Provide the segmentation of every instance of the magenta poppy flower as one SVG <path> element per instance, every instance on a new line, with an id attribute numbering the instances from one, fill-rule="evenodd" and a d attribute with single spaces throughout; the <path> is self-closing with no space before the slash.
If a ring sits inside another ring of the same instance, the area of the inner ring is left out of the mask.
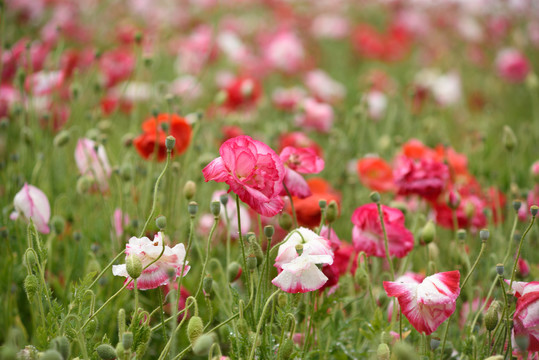
<path id="1" fill-rule="evenodd" d="M 295 119 L 296 125 L 308 130 L 314 130 L 323 133 L 328 133 L 333 125 L 334 117 L 334 113 L 333 108 L 329 104 L 318 101 L 312 98 L 306 98 L 303 103 L 303 113 L 297 115 Z"/>
<path id="2" fill-rule="evenodd" d="M 285 174 L 284 166 L 280 158 L 270 147 L 263 143 L 255 140 L 248 136 L 239 136 L 228 140 L 222 144 L 219 150 L 221 157 L 215 159 L 206 166 L 202 171 L 206 182 L 213 180 L 217 182 L 225 182 L 230 186 L 230 190 L 238 195 L 240 199 L 261 215 L 270 217 L 275 215 L 283 209 L 285 203 L 279 195 L 283 188 L 282 184 Z"/>
<path id="3" fill-rule="evenodd" d="M 312 195 L 312 193 L 306 181 L 301 174 L 316 174 L 323 170 L 324 166 L 324 160 L 317 155 L 315 151 L 309 148 L 297 148 L 289 146 L 283 149 L 279 155 L 285 166 L 285 171 L 284 184 L 291 194 L 300 198 L 306 198 Z M 287 196 L 285 189 L 281 193 L 282 196 Z"/>
<path id="4" fill-rule="evenodd" d="M 368 256 L 385 257 L 384 238 L 383 232 L 376 204 L 373 203 L 362 206 L 356 209 L 353 214 L 351 220 L 354 225 L 352 236 L 354 247 L 359 251 L 364 251 Z M 404 220 L 404 214 L 398 209 L 382 205 L 381 206 L 386 230 L 388 238 L 389 255 L 401 258 L 407 255 L 414 248 L 414 239 L 412 233 L 405 227 Z"/>
<path id="5" fill-rule="evenodd" d="M 500 51 L 497 56 L 496 61 L 496 68 L 499 76 L 507 82 L 516 83 L 523 82 L 530 71 L 530 64 L 526 57 L 519 50 L 512 48 L 508 48 Z"/>
<path id="6" fill-rule="evenodd" d="M 428 158 L 423 158 L 417 161 L 407 157 L 402 156 L 397 159 L 393 174 L 395 183 L 398 186 L 398 195 L 409 195 L 416 194 L 428 200 L 435 200 L 443 191 L 449 179 L 449 171 L 448 166 L 441 162 Z"/>
<path id="7" fill-rule="evenodd" d="M 186 252 L 183 244 L 178 244 L 171 248 L 167 245 L 160 259 L 159 256 L 163 250 L 163 235 L 160 231 L 155 236 L 153 241 L 146 237 L 139 238 L 131 237 L 125 251 L 126 257 L 133 255 L 137 256 L 141 261 L 143 268 L 159 257 L 156 262 L 143 271 L 137 281 L 137 289 L 142 290 L 153 289 L 164 285 L 168 285 L 169 281 L 173 281 L 181 274 L 184 264 L 186 264 L 183 275 L 187 274 L 190 268 L 185 260 Z M 113 275 L 127 277 L 126 281 L 131 280 L 125 264 L 120 265 L 114 265 L 112 269 Z M 126 287 L 129 289 L 134 289 L 134 283 L 132 282 Z M 169 275 L 172 268 L 173 274 L 172 279 Z"/>
<path id="8" fill-rule="evenodd" d="M 108 188 L 108 179 L 111 175 L 112 172 L 104 146 L 97 143 L 89 139 L 83 138 L 78 140 L 75 152 L 75 160 L 81 174 L 92 178 L 95 182 L 100 192 L 105 192 Z"/>
<path id="9" fill-rule="evenodd" d="M 48 224 L 51 214 L 51 208 L 47 197 L 43 191 L 36 187 L 25 183 L 22 189 L 15 195 L 14 202 L 15 211 L 10 216 L 10 220 L 16 220 L 22 215 L 24 219 L 28 220 L 31 219 L 35 225 L 38 231 L 44 234 L 48 234 L 50 231 Z"/>
<path id="10" fill-rule="evenodd" d="M 404 281 L 400 282 L 390 282 L 386 281 L 382 284 L 388 296 L 397 298 L 403 313 L 415 329 L 419 332 L 428 335 L 432 334 L 447 318 L 452 315 L 456 307 L 456 300 L 460 293 L 460 275 L 459 271 L 450 271 L 432 275 L 424 279 L 421 283 Z"/>
<path id="11" fill-rule="evenodd" d="M 539 351 L 539 282 L 535 281 L 531 282 L 513 282 L 512 287 L 517 298 L 516 308 L 513 319 L 514 327 L 513 332 L 513 336 L 528 336 L 529 340 L 529 345 L 527 350 L 531 352 Z"/>
<path id="12" fill-rule="evenodd" d="M 303 293 L 318 290 L 328 281 L 328 277 L 318 268 L 317 264 L 332 264 L 334 257 L 329 241 L 306 228 L 299 228 L 289 234 L 285 242 L 279 247 L 274 266 L 279 269 L 279 275 L 271 281 L 273 284 L 288 293 Z M 302 245 L 302 250 L 298 253 L 297 245 Z"/>

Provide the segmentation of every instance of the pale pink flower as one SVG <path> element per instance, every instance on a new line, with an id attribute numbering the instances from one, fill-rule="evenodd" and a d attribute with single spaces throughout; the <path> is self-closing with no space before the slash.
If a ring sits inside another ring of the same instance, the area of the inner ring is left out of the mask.
<path id="1" fill-rule="evenodd" d="M 81 175 L 88 176 L 94 180 L 99 191 L 102 192 L 108 190 L 108 179 L 112 172 L 105 149 L 102 145 L 98 144 L 92 140 L 85 138 L 83 138 L 78 141 L 75 151 L 75 159 Z"/>
<path id="2" fill-rule="evenodd" d="M 303 112 L 295 117 L 296 125 L 309 130 L 315 130 L 324 133 L 330 132 L 334 119 L 334 112 L 332 107 L 328 104 L 319 102 L 312 98 L 307 98 L 303 103 Z"/>
<path id="3" fill-rule="evenodd" d="M 248 136 L 238 136 L 223 143 L 219 149 L 220 157 L 213 160 L 202 171 L 206 182 L 211 180 L 228 183 L 230 190 L 237 194 L 241 200 L 247 204 L 255 211 L 264 216 L 273 216 L 280 212 L 284 206 L 284 202 L 279 195 L 283 188 L 282 182 L 285 174 L 284 166 L 280 158 L 270 147 L 263 143 L 255 140 Z"/>
<path id="4" fill-rule="evenodd" d="M 324 102 L 333 103 L 342 100 L 346 93 L 344 85 L 334 80 L 325 71 L 318 69 L 309 72 L 305 78 L 305 84 L 309 91 L 318 99 Z"/>
<path id="5" fill-rule="evenodd" d="M 214 52 L 213 35 L 212 36 L 213 31 L 211 27 L 207 25 L 199 25 L 182 43 L 178 51 L 177 66 L 178 73 L 198 74 L 212 57 Z"/>
<path id="6" fill-rule="evenodd" d="M 368 256 L 386 257 L 383 232 L 376 204 L 372 203 L 358 207 L 353 214 L 351 220 L 354 225 L 352 234 L 353 244 L 357 251 L 364 251 Z M 413 235 L 405 226 L 405 221 L 404 216 L 401 210 L 383 205 L 381 205 L 381 209 L 388 239 L 389 255 L 401 258 L 407 255 L 414 248 L 414 240 Z"/>
<path id="7" fill-rule="evenodd" d="M 345 37 L 349 34 L 350 30 L 350 25 L 348 21 L 345 17 L 339 15 L 333 14 L 323 14 L 316 17 L 312 22 L 310 30 L 313 36 L 319 38 L 340 39 Z"/>
<path id="8" fill-rule="evenodd" d="M 386 111 L 388 101 L 386 95 L 378 90 L 373 90 L 368 92 L 365 96 L 365 100 L 367 105 L 367 109 L 369 117 L 374 120 L 380 120 L 384 115 Z"/>
<path id="9" fill-rule="evenodd" d="M 25 183 L 22 189 L 15 195 L 14 202 L 15 211 L 10 216 L 10 220 L 15 220 L 21 216 L 27 221 L 31 219 L 35 225 L 38 231 L 44 234 L 48 234 L 50 231 L 48 224 L 51 214 L 51 210 L 49 202 L 43 191 L 36 187 Z"/>
<path id="10" fill-rule="evenodd" d="M 183 275 L 187 273 L 190 268 L 185 260 L 186 252 L 183 244 L 178 244 L 171 248 L 166 245 L 162 256 L 159 256 L 163 250 L 163 234 L 160 232 L 154 235 L 153 241 L 146 237 L 139 238 L 135 237 L 130 238 L 125 251 L 126 257 L 133 255 L 139 258 L 144 268 L 158 258 L 158 260 L 142 272 L 141 276 L 137 280 L 137 288 L 140 290 L 154 289 L 160 286 L 169 284 L 169 281 L 174 281 L 181 273 L 185 262 L 186 266 Z M 127 272 L 126 263 L 119 265 L 113 265 L 112 269 L 113 275 L 127 277 L 126 282 L 132 279 Z M 134 288 L 134 284 L 133 281 L 127 286 L 129 290 Z M 169 277 L 172 269 L 173 276 Z"/>
<path id="11" fill-rule="evenodd" d="M 334 256 L 328 240 L 318 235 L 311 230 L 304 228 L 300 228 L 290 233 L 283 244 L 279 247 L 274 266 L 280 271 L 278 276 L 272 280 L 273 284 L 288 293 L 303 293 L 318 290 L 329 280 L 315 264 L 332 264 Z M 302 245 L 301 256 L 298 252 L 297 245 Z"/>
<path id="12" fill-rule="evenodd" d="M 267 62 L 274 68 L 289 73 L 297 72 L 301 67 L 305 58 L 305 52 L 302 44 L 297 35 L 289 31 L 280 31 L 275 35 L 264 45 L 263 50 L 264 56 Z"/>
<path id="13" fill-rule="evenodd" d="M 503 79 L 511 83 L 519 83 L 524 81 L 530 70 L 530 64 L 526 57 L 519 50 L 512 48 L 508 48 L 500 51 L 496 58 L 496 68 L 499 76 Z"/>
<path id="14" fill-rule="evenodd" d="M 114 210 L 113 217 L 113 221 L 115 233 L 118 238 L 122 236 L 124 232 L 124 227 L 128 226 L 130 220 L 128 215 L 123 213 L 121 209 L 118 208 Z"/>
<path id="15" fill-rule="evenodd" d="M 59 89 L 63 85 L 64 81 L 64 73 L 61 71 L 41 71 L 36 73 L 31 74 L 26 80 L 25 85 L 26 90 L 30 92 L 35 96 L 41 96 L 50 94 L 54 91 Z"/>
<path id="16" fill-rule="evenodd" d="M 301 88 L 297 87 L 290 88 L 276 88 L 272 95 L 272 100 L 274 105 L 278 108 L 282 110 L 288 111 L 292 111 L 296 109 L 302 102 L 305 99 L 306 95 L 305 91 Z"/>
<path id="17" fill-rule="evenodd" d="M 459 271 L 450 271 L 432 275 L 424 279 L 421 283 L 414 282 L 392 282 L 386 281 L 382 284 L 388 296 L 397 298 L 403 313 L 409 321 L 412 326 L 419 332 L 428 335 L 432 333 L 448 318 L 452 315 L 456 307 L 456 300 L 460 293 L 459 280 L 460 282 L 460 275 Z"/>
<path id="18" fill-rule="evenodd" d="M 0 118 L 6 116 L 9 112 L 11 108 L 14 104 L 20 100 L 19 92 L 16 88 L 11 85 L 7 84 L 0 84 Z"/>
<path id="19" fill-rule="evenodd" d="M 307 183 L 301 174 L 316 174 L 322 171 L 324 167 L 324 160 L 317 155 L 315 151 L 309 148 L 297 148 L 290 146 L 283 149 L 279 155 L 285 167 L 285 171 L 284 184 L 291 194 L 300 198 L 304 198 L 309 197 L 312 193 Z M 284 188 L 280 195 L 286 196 L 287 194 Z"/>
<path id="20" fill-rule="evenodd" d="M 198 99 L 202 95 L 203 89 L 202 84 L 194 77 L 190 75 L 185 75 L 177 78 L 171 83 L 169 88 L 171 93 L 178 96 L 184 100 L 188 100 L 190 101 Z"/>

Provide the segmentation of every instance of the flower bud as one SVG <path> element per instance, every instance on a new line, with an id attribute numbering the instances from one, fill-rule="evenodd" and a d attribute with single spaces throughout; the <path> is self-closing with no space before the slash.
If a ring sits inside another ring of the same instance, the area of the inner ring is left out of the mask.
<path id="1" fill-rule="evenodd" d="M 382 343 L 378 346 L 377 353 L 377 359 L 380 360 L 389 360 L 390 358 L 390 351 L 388 345 L 384 343 Z"/>
<path id="2" fill-rule="evenodd" d="M 504 272 L 504 265 L 500 263 L 496 265 L 496 271 L 499 276 L 503 276 Z"/>
<path id="3" fill-rule="evenodd" d="M 227 267 L 227 271 L 228 281 L 231 283 L 235 282 L 238 278 L 239 279 L 242 273 L 242 269 L 239 263 L 235 262 L 231 262 Z"/>
<path id="4" fill-rule="evenodd" d="M 123 333 L 125 332 L 126 324 L 126 314 L 124 309 L 122 307 L 118 312 L 117 318 L 118 324 L 119 333 Z"/>
<path id="5" fill-rule="evenodd" d="M 51 222 L 51 226 L 55 233 L 55 234 L 59 235 L 63 233 L 65 226 L 65 221 L 62 216 L 56 215 L 52 217 Z"/>
<path id="6" fill-rule="evenodd" d="M 380 201 L 380 195 L 379 193 L 375 191 L 370 194 L 370 199 L 375 203 L 379 203 Z"/>
<path id="7" fill-rule="evenodd" d="M 440 343 L 440 339 L 435 337 L 432 337 L 430 341 L 430 349 L 434 351 L 439 347 Z"/>
<path id="8" fill-rule="evenodd" d="M 251 271 L 254 271 L 256 268 L 258 263 L 256 255 L 253 253 L 251 253 L 251 254 L 247 256 L 246 263 L 247 268 Z"/>
<path id="9" fill-rule="evenodd" d="M 280 350 L 279 360 L 283 360 L 290 359 L 292 354 L 294 350 L 294 343 L 290 338 L 286 338 L 281 346 L 282 346 Z"/>
<path id="10" fill-rule="evenodd" d="M 530 212 L 533 217 L 535 217 L 537 214 L 539 210 L 539 207 L 536 205 L 532 205 L 530 208 Z"/>
<path id="11" fill-rule="evenodd" d="M 460 194 L 456 191 L 452 190 L 450 190 L 448 194 L 447 203 L 447 204 L 451 209 L 455 210 L 459 207 L 461 200 Z"/>
<path id="12" fill-rule="evenodd" d="M 123 164 L 122 164 L 119 171 L 121 178 L 125 181 L 130 181 L 133 177 L 133 166 L 129 163 L 125 163 Z"/>
<path id="13" fill-rule="evenodd" d="M 363 289 L 367 288 L 369 284 L 369 280 L 368 275 L 366 271 L 363 267 L 364 266 L 358 266 L 355 272 L 354 277 L 355 282 Z"/>
<path id="14" fill-rule="evenodd" d="M 161 230 L 165 229 L 167 224 L 166 217 L 162 215 L 156 218 L 156 226 Z"/>
<path id="15" fill-rule="evenodd" d="M 393 346 L 393 350 L 394 356 L 396 360 L 408 360 L 417 359 L 417 354 L 414 348 L 409 344 L 403 341 L 399 341 Z"/>
<path id="16" fill-rule="evenodd" d="M 494 330 L 498 324 L 499 318 L 498 306 L 496 302 L 493 302 L 489 307 L 489 308 L 485 316 L 485 327 L 489 332 Z"/>
<path id="17" fill-rule="evenodd" d="M 188 204 L 188 211 L 191 217 L 194 217 L 198 211 L 198 204 L 196 202 L 192 201 Z"/>
<path id="18" fill-rule="evenodd" d="M 505 125 L 503 128 L 502 142 L 506 149 L 506 150 L 511 151 L 516 147 L 517 143 L 517 139 L 515 134 L 511 128 L 509 126 Z"/>
<path id="19" fill-rule="evenodd" d="M 70 135 L 69 131 L 65 130 L 61 130 L 54 138 L 53 143 L 55 147 L 61 147 L 67 144 L 68 143 L 70 139 Z"/>
<path id="20" fill-rule="evenodd" d="M 124 349 L 125 349 L 129 350 L 131 347 L 133 343 L 133 333 L 131 332 L 125 332 L 122 336 L 122 342 Z"/>
<path id="21" fill-rule="evenodd" d="M 339 214 L 338 206 L 335 200 L 331 200 L 329 204 L 326 213 L 326 219 L 328 222 L 329 223 L 333 223 L 337 218 Z"/>
<path id="22" fill-rule="evenodd" d="M 221 210 L 221 205 L 219 201 L 212 201 L 210 204 L 210 210 L 212 214 L 215 218 L 218 218 L 220 214 Z"/>
<path id="23" fill-rule="evenodd" d="M 39 359 L 42 360 L 63 360 L 63 358 L 61 354 L 56 350 L 52 349 L 49 349 L 42 354 Z"/>
<path id="24" fill-rule="evenodd" d="M 427 244 L 427 245 L 432 242 L 435 238 L 436 234 L 436 228 L 433 222 L 429 220 L 422 229 L 420 235 L 420 239 L 423 244 Z"/>
<path id="25" fill-rule="evenodd" d="M 517 214 L 520 209 L 522 204 L 521 200 L 517 200 L 519 199 L 512 201 L 512 206 L 516 213 L 517 211 Z"/>
<path id="26" fill-rule="evenodd" d="M 193 316 L 189 321 L 187 329 L 187 333 L 189 341 L 193 346 L 193 344 L 203 333 L 204 326 L 203 323 L 202 319 L 198 316 Z"/>
<path id="27" fill-rule="evenodd" d="M 100 344 L 96 349 L 97 352 L 100 358 L 104 360 L 113 360 L 117 358 L 117 355 L 115 349 L 109 344 Z"/>
<path id="28" fill-rule="evenodd" d="M 264 227 L 264 234 L 267 239 L 271 239 L 273 237 L 274 233 L 274 227 L 272 225 L 268 225 Z"/>
<path id="29" fill-rule="evenodd" d="M 213 284 L 213 280 L 211 276 L 211 275 L 208 274 L 203 280 L 202 288 L 205 295 L 208 296 L 211 294 Z"/>
<path id="30" fill-rule="evenodd" d="M 176 139 L 172 136 L 170 135 L 166 137 L 165 143 L 167 151 L 171 152 L 174 148 L 175 147 Z"/>
<path id="31" fill-rule="evenodd" d="M 135 255 L 129 255 L 126 260 L 126 267 L 128 275 L 133 279 L 137 279 L 141 274 L 143 269 L 141 260 Z"/>
<path id="32" fill-rule="evenodd" d="M 186 182 L 183 188 L 183 193 L 184 197 L 188 200 L 190 200 L 195 196 L 196 192 L 196 183 L 190 180 Z"/>
<path id="33" fill-rule="evenodd" d="M 251 252 L 256 256 L 258 265 L 262 264 L 264 260 L 264 253 L 260 245 L 256 240 L 256 238 L 254 234 L 252 234 L 249 238 L 249 242 L 251 246 Z"/>
<path id="34" fill-rule="evenodd" d="M 282 213 L 280 217 L 279 218 L 279 226 L 286 231 L 289 231 L 292 227 L 292 217 L 287 213 Z"/>
<path id="35" fill-rule="evenodd" d="M 24 281 L 24 288 L 26 292 L 27 296 L 29 300 L 35 295 L 36 295 L 39 289 L 39 285 L 38 280 L 36 276 L 32 274 L 28 275 L 27 275 Z"/>
<path id="36" fill-rule="evenodd" d="M 122 342 L 119 342 L 117 345 L 115 350 L 118 358 L 121 359 L 123 359 L 125 355 L 125 349 Z"/>
<path id="37" fill-rule="evenodd" d="M 245 337 L 249 335 L 249 327 L 245 319 L 244 318 L 240 318 L 237 322 L 237 327 L 239 334 Z"/>
<path id="38" fill-rule="evenodd" d="M 487 241 L 490 235 L 489 230 L 485 229 L 481 229 L 479 234 L 480 238 L 483 242 Z"/>
<path id="39" fill-rule="evenodd" d="M 215 341 L 214 336 L 211 334 L 205 334 L 201 336 L 195 341 L 195 342 L 192 347 L 193 353 L 198 356 L 200 356 L 207 355 L 211 347 Z"/>

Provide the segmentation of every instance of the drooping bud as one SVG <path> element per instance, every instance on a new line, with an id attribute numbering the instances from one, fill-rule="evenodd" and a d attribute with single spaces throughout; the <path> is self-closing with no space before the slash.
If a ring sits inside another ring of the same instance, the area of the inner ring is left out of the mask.
<path id="1" fill-rule="evenodd" d="M 165 143 L 167 151 L 171 152 L 173 150 L 175 146 L 176 140 L 174 136 L 173 136 L 170 135 L 166 137 Z"/>
<path id="2" fill-rule="evenodd" d="M 232 283 L 239 279 L 242 273 L 242 269 L 239 263 L 237 262 L 232 262 L 228 265 L 227 270 L 227 274 L 229 282 Z"/>
<path id="3" fill-rule="evenodd" d="M 421 230 L 420 237 L 422 243 L 427 245 L 433 241 L 435 239 L 436 235 L 436 228 L 433 222 L 434 221 L 429 220 Z"/>
<path id="4" fill-rule="evenodd" d="M 511 128 L 511 127 L 505 125 L 503 128 L 502 142 L 506 149 L 506 150 L 511 151 L 516 147 L 517 143 L 517 139 L 515 134 Z"/>
<path id="5" fill-rule="evenodd" d="M 55 233 L 55 234 L 59 235 L 63 233 L 65 226 L 65 222 L 64 218 L 58 215 L 56 215 L 52 217 L 51 222 L 51 226 Z"/>
<path id="6" fill-rule="evenodd" d="M 191 200 L 194 196 L 196 193 L 196 183 L 190 180 L 186 182 L 183 188 L 183 193 L 184 197 L 188 200 Z"/>
<path id="7" fill-rule="evenodd" d="M 115 349 L 109 344 L 100 344 L 96 349 L 97 352 L 100 358 L 104 360 L 113 360 L 117 358 L 117 355 Z"/>
<path id="8" fill-rule="evenodd" d="M 354 277 L 355 282 L 363 289 L 367 288 L 369 284 L 369 280 L 368 275 L 366 271 L 363 267 L 364 266 L 358 266 L 355 272 Z"/>
<path id="9" fill-rule="evenodd" d="M 380 195 L 379 193 L 375 191 L 370 194 L 370 199 L 375 203 L 379 203 L 380 201 Z"/>
<path id="10" fill-rule="evenodd" d="M 389 360 L 390 358 L 390 351 L 388 345 L 384 343 L 382 343 L 378 346 L 377 353 L 377 359 L 380 360 Z"/>
<path id="11" fill-rule="evenodd" d="M 417 359 L 417 354 L 414 348 L 409 344 L 403 341 L 399 341 L 393 346 L 393 350 L 394 356 L 396 360 L 413 360 Z"/>
<path id="12" fill-rule="evenodd" d="M 193 346 L 193 344 L 203 333 L 204 325 L 202 319 L 198 316 L 193 316 L 189 321 L 187 329 L 187 333 L 189 341 Z"/>
<path id="13" fill-rule="evenodd" d="M 279 226 L 286 231 L 288 231 L 291 229 L 292 225 L 292 217 L 287 213 L 282 213 L 280 217 L 279 218 Z"/>
<path id="14" fill-rule="evenodd" d="M 219 201 L 212 201 L 210 204 L 210 210 L 212 214 L 215 218 L 218 218 L 220 214 L 221 210 L 221 205 Z"/>
<path id="15" fill-rule="evenodd" d="M 195 342 L 192 347 L 193 353 L 198 356 L 200 356 L 207 355 L 211 347 L 215 341 L 214 335 L 210 333 L 211 334 L 205 334 L 199 337 Z"/>
<path id="16" fill-rule="evenodd" d="M 27 275 L 24 281 L 24 288 L 26 293 L 29 300 L 35 295 L 36 295 L 39 289 L 39 285 L 38 280 L 36 276 L 32 274 L 28 275 Z"/>
<path id="17" fill-rule="evenodd" d="M 485 316 L 485 328 L 489 331 L 493 331 L 496 327 L 498 323 L 499 319 L 498 305 L 497 302 L 493 302 L 489 307 Z"/>
<path id="18" fill-rule="evenodd" d="M 126 260 L 126 267 L 128 275 L 133 279 L 137 279 L 141 274 L 143 269 L 141 259 L 135 255 L 129 255 Z"/>
<path id="19" fill-rule="evenodd" d="M 156 218 L 156 225 L 161 231 L 165 229 L 167 224 L 167 221 L 165 216 L 161 215 Z"/>
<path id="20" fill-rule="evenodd" d="M 440 344 L 440 339 L 435 337 L 432 337 L 430 341 L 430 346 L 431 350 L 436 351 Z"/>
<path id="21" fill-rule="evenodd" d="M 212 290 L 213 282 L 213 278 L 208 274 L 203 280 L 202 288 L 204 293 L 206 296 L 210 296 Z"/>
<path id="22" fill-rule="evenodd" d="M 88 176 L 81 176 L 77 181 L 76 185 L 76 189 L 78 193 L 82 195 L 83 194 L 87 193 L 92 186 L 94 182 L 92 177 Z"/>
<path id="23" fill-rule="evenodd" d="M 68 143 L 70 139 L 70 135 L 69 131 L 65 130 L 61 130 L 54 138 L 53 143 L 55 147 L 61 147 L 67 144 Z"/>

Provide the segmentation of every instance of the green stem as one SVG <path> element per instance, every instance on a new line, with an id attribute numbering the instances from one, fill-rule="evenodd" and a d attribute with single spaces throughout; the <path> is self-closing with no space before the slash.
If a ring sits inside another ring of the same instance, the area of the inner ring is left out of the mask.
<path id="1" fill-rule="evenodd" d="M 293 216 L 293 223 L 295 228 L 299 227 L 298 226 L 298 223 L 297 216 L 293 201 L 292 196 L 289 190 L 283 182 L 283 188 L 284 188 L 286 193 L 289 198 L 291 207 L 291 211 Z"/>
<path id="2" fill-rule="evenodd" d="M 531 229 L 535 221 L 535 216 L 532 216 L 532 218 L 529 225 L 522 236 L 520 240 L 520 241 L 517 253 L 512 271 L 510 284 L 509 285 L 509 289 L 512 289 L 512 284 L 514 280 L 516 274 L 516 270 L 521 252 L 522 247 L 524 239 L 528 233 Z"/>
<path id="3" fill-rule="evenodd" d="M 197 297 L 200 292 L 205 276 L 206 267 L 208 262 L 210 250 L 211 241 L 214 233 L 219 221 L 219 217 L 217 216 L 215 217 L 214 218 L 214 222 L 210 231 L 207 242 L 206 249 L 206 253 L 204 262 L 201 274 L 199 285 L 197 290 L 195 294 L 195 298 Z"/>
<path id="4" fill-rule="evenodd" d="M 236 206 L 237 214 L 236 212 L 238 224 L 238 231 L 239 239 L 241 247 L 243 260 L 243 268 L 245 271 L 247 277 L 249 278 L 250 276 L 249 272 L 245 270 L 247 270 L 246 258 L 244 240 L 243 240 L 241 224 L 240 209 L 239 197 L 236 193 Z M 247 284 L 249 284 L 249 280 L 248 279 Z"/>
<path id="5" fill-rule="evenodd" d="M 267 311 L 269 305 L 274 296 L 278 294 L 281 291 L 278 289 L 268 298 L 265 304 L 256 329 L 255 336 L 251 350 L 250 354 L 249 359 L 250 360 L 254 359 L 254 356 L 259 334 L 261 330 L 266 311 Z"/>
<path id="6" fill-rule="evenodd" d="M 389 249 L 387 232 L 385 226 L 382 209 L 381 210 L 381 205 L 378 201 L 377 203 L 377 207 L 380 220 L 383 232 L 384 238 L 384 243 L 386 258 L 389 264 L 392 277 L 392 281 L 396 280 L 395 279 L 395 274 L 393 264 L 390 256 Z"/>

